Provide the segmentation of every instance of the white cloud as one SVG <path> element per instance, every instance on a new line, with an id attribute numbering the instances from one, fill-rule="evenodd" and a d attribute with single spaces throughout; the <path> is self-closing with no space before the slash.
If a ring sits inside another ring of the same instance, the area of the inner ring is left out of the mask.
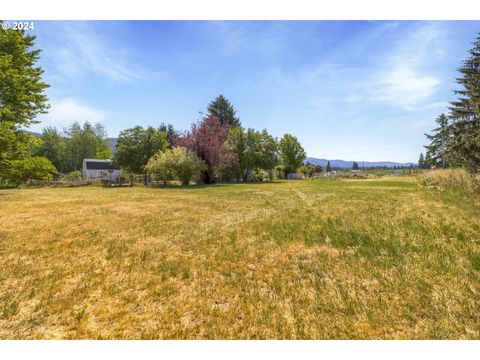
<path id="1" fill-rule="evenodd" d="M 378 81 L 379 90 L 376 95 L 376 99 L 407 110 L 415 110 L 420 103 L 430 98 L 435 92 L 440 85 L 441 81 L 435 77 L 422 73 L 413 67 L 399 64 L 389 73 L 385 75 L 382 79 Z"/>
<path id="2" fill-rule="evenodd" d="M 435 74 L 433 64 L 442 58 L 444 54 L 440 49 L 441 34 L 439 29 L 431 23 L 408 34 L 402 34 L 397 47 L 385 62 L 385 66 L 374 76 L 371 86 L 376 90 L 371 92 L 371 100 L 383 102 L 395 107 L 411 111 L 417 110 L 420 105 L 424 108 L 440 86 L 442 80 Z"/>
<path id="3" fill-rule="evenodd" d="M 142 73 L 135 69 L 130 65 L 129 52 L 125 47 L 110 40 L 96 30 L 91 24 L 81 23 L 73 23 L 69 22 L 67 26 L 63 24 L 56 30 L 63 35 L 62 45 L 55 52 L 54 60 L 61 74 L 69 80 L 78 78 L 84 75 L 92 72 L 96 74 L 115 81 L 129 81 L 143 78 Z"/>
<path id="4" fill-rule="evenodd" d="M 431 23 L 423 23 L 410 25 L 404 30 L 399 28 L 397 23 L 383 24 L 361 37 L 355 37 L 356 42 L 351 42 L 352 51 L 343 46 L 341 51 L 326 54 L 315 64 L 298 68 L 294 76 L 280 67 L 273 68 L 262 76 L 266 84 L 275 83 L 279 88 L 303 93 L 302 106 L 315 107 L 324 113 L 331 107 L 335 108 L 334 112 L 347 114 L 348 108 L 357 110 L 359 106 L 379 107 L 383 105 L 410 112 L 424 111 L 425 109 L 440 108 L 437 93 L 442 84 L 442 78 L 439 72 L 442 67 L 446 37 L 441 26 Z M 352 57 L 347 63 L 340 55 L 344 55 L 346 50 Z M 361 67 L 356 66 L 356 59 L 361 59 Z M 379 48 L 378 44 L 388 43 Z M 337 106 L 340 100 L 342 107 Z"/>
<path id="5" fill-rule="evenodd" d="M 73 122 L 77 121 L 81 123 L 88 121 L 92 123 L 100 122 L 105 119 L 106 113 L 103 111 L 87 105 L 81 104 L 74 98 L 66 98 L 60 100 L 52 101 L 48 114 L 44 115 L 40 118 L 42 127 L 50 126 L 54 126 L 60 129 L 69 125 Z"/>

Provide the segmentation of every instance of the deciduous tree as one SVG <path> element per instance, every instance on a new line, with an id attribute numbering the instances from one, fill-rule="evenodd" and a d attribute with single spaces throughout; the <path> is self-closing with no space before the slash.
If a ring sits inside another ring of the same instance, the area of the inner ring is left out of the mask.
<path id="1" fill-rule="evenodd" d="M 53 164 L 45 157 L 27 157 L 25 158 L 11 161 L 11 166 L 9 167 L 9 171 L 8 178 L 12 180 L 18 184 L 25 182 L 29 180 L 48 180 L 52 178 L 52 173 L 56 172 L 57 170 Z"/>
<path id="2" fill-rule="evenodd" d="M 124 169 L 131 174 L 144 174 L 144 182 L 147 182 L 146 172 L 145 167 L 152 156 L 160 151 L 164 151 L 167 147 L 167 136 L 165 132 L 151 127 L 145 129 L 140 126 L 136 126 L 136 127 L 124 130 L 119 135 L 114 154 L 114 160 Z"/>
<path id="3" fill-rule="evenodd" d="M 303 163 L 306 157 L 306 153 L 296 137 L 289 134 L 285 134 L 279 143 L 279 147 L 280 155 L 281 159 L 288 168 L 286 172 L 295 172 Z"/>
<path id="4" fill-rule="evenodd" d="M 169 180 L 176 179 L 181 181 L 182 185 L 188 185 L 191 180 L 198 180 L 206 167 L 205 162 L 202 160 L 193 152 L 184 147 L 175 147 L 156 154 L 151 158 L 146 166 L 146 170 L 162 178 L 165 184 Z"/>
<path id="5" fill-rule="evenodd" d="M 66 146 L 66 140 L 58 130 L 54 127 L 47 127 L 42 130 L 40 138 L 41 144 L 33 149 L 32 151 L 34 155 L 44 157 L 50 160 L 52 163 L 60 172 L 65 173 L 70 172 L 69 162 L 67 157 Z"/>
<path id="6" fill-rule="evenodd" d="M 96 155 L 109 150 L 109 145 L 104 127 L 99 123 L 92 125 L 87 121 L 82 126 L 77 122 L 72 123 L 65 131 L 66 137 L 66 151 L 68 159 L 69 171 L 74 171 L 82 168 L 83 160 L 87 158 L 95 158 Z"/>
<path id="7" fill-rule="evenodd" d="M 197 123 L 192 125 L 191 130 L 180 140 L 179 144 L 197 153 L 200 158 L 206 162 L 206 168 L 203 175 L 203 180 L 208 184 L 215 182 L 215 172 L 216 168 L 223 164 L 236 161 L 236 155 L 224 145 L 230 129 L 230 126 L 222 124 L 218 118 L 211 116 Z"/>
<path id="8" fill-rule="evenodd" d="M 48 86 L 42 79 L 43 69 L 36 65 L 39 59 L 40 49 L 33 50 L 35 37 L 22 31 L 10 29 L 5 30 L 0 26 L 0 177 L 5 177 L 12 160 L 21 159 L 27 156 L 30 146 L 36 143 L 35 137 L 25 133 L 24 129 L 30 125 L 37 122 L 36 117 L 40 114 L 46 113 L 48 108 L 45 90 Z"/>
<path id="9" fill-rule="evenodd" d="M 230 129 L 229 135 L 226 141 L 226 147 L 236 154 L 237 162 L 237 168 L 241 178 L 246 181 L 249 174 L 252 174 L 256 171 L 263 170 L 269 172 L 270 178 L 274 175 L 271 171 L 278 162 L 278 146 L 276 140 L 265 129 L 261 132 L 251 129 L 246 130 L 241 127 L 235 127 Z"/>

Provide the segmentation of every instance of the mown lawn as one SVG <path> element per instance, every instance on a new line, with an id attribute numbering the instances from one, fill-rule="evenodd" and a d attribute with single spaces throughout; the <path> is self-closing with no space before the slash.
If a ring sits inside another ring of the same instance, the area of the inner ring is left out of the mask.
<path id="1" fill-rule="evenodd" d="M 335 180 L 292 181 L 258 184 L 229 184 L 206 187 L 172 188 L 107 188 L 93 187 L 54 189 L 0 190 L 0 338 L 57 338 L 264 339 L 287 339 L 480 338 L 480 203 L 463 195 L 422 188 L 412 179 L 394 179 L 345 181 Z"/>

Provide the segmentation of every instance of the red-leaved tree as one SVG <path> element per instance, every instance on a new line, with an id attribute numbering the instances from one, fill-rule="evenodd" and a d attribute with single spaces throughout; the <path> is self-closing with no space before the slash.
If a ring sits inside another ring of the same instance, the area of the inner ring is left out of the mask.
<path id="1" fill-rule="evenodd" d="M 224 144 L 229 132 L 230 127 L 227 125 L 222 125 L 217 117 L 211 116 L 204 119 L 197 124 L 193 124 L 191 130 L 179 141 L 179 145 L 184 146 L 191 150 L 195 151 L 199 157 L 205 161 L 207 165 L 204 175 L 204 182 L 210 184 L 215 181 L 214 174 L 215 168 L 221 165 L 231 163 L 236 161 L 236 157 L 234 153 L 227 149 Z"/>

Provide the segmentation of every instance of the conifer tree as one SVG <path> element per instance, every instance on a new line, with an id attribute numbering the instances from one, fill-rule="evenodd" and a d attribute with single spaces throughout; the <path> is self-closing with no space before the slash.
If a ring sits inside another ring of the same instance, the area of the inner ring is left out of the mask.
<path id="1" fill-rule="evenodd" d="M 470 56 L 462 65 L 458 70 L 462 76 L 457 79 L 457 83 L 462 86 L 462 90 L 456 90 L 455 93 L 459 98 L 455 101 L 451 102 L 450 113 L 451 122 L 450 126 L 451 140 L 448 141 L 447 152 L 449 158 L 457 165 L 464 167 L 473 172 L 480 170 L 480 35 L 469 52 Z"/>
<path id="2" fill-rule="evenodd" d="M 422 168 L 426 169 L 430 169 L 434 163 L 432 159 L 431 158 L 429 153 L 426 153 L 423 164 L 425 166 Z"/>
<path id="3" fill-rule="evenodd" d="M 236 111 L 231 104 L 229 100 L 222 95 L 219 95 L 216 99 L 211 102 L 208 107 L 208 117 L 214 117 L 218 118 L 222 126 L 223 125 L 231 126 L 233 127 L 240 126 L 240 121 L 238 117 L 236 117 Z"/>
<path id="4" fill-rule="evenodd" d="M 327 163 L 326 170 L 327 173 L 332 171 L 331 165 L 329 160 Z"/>
<path id="5" fill-rule="evenodd" d="M 425 161 L 423 153 L 420 153 L 420 154 L 418 162 L 418 167 L 421 169 L 423 169 L 425 165 Z"/>
<path id="6" fill-rule="evenodd" d="M 437 117 L 436 122 L 439 126 L 432 131 L 434 132 L 432 135 L 426 134 L 425 135 L 430 142 L 429 146 L 425 146 L 427 155 L 432 161 L 433 165 L 440 166 L 444 168 L 448 166 L 447 155 L 447 146 L 448 142 L 451 137 L 449 124 L 447 116 L 444 114 L 442 114 Z"/>

